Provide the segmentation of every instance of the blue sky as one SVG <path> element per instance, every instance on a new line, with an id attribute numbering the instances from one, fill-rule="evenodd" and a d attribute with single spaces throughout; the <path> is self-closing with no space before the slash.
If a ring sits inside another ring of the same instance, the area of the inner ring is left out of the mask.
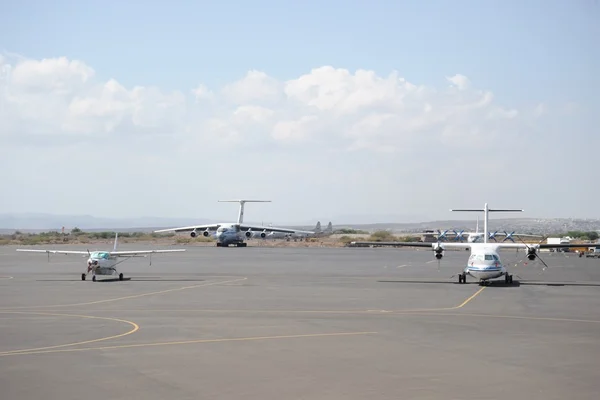
<path id="1" fill-rule="evenodd" d="M 72 1 L 60 0 L 52 2 L 27 0 L 3 6 L 0 18 L 0 38 L 3 49 L 38 58 L 62 55 L 83 60 L 97 70 L 100 77 L 116 77 L 126 85 L 143 84 L 185 90 L 194 80 L 219 85 L 241 77 L 250 68 L 268 71 L 271 76 L 287 80 L 322 64 L 351 69 L 364 68 L 384 74 L 397 70 L 410 81 L 427 84 L 439 84 L 445 75 L 462 73 L 485 87 L 493 87 L 496 95 L 507 101 L 540 101 L 561 94 L 574 100 L 585 94 L 591 100 L 599 83 L 596 72 L 600 70 L 600 50 L 596 40 L 600 35 L 600 5 L 595 0 L 461 1 L 304 1 L 300 2 L 268 1 Z M 523 91 L 524 85 L 532 90 Z"/>
<path id="2" fill-rule="evenodd" d="M 493 179 L 504 179 L 506 160 L 520 161 L 516 171 L 545 171 L 544 163 L 575 163 L 587 170 L 595 168 L 594 152 L 575 144 L 563 155 L 542 139 L 568 137 L 583 143 L 597 143 L 599 98 L 600 45 L 600 4 L 597 0 L 549 1 L 439 1 L 311 1 L 293 2 L 271 1 L 127 1 L 25 1 L 0 4 L 0 49 L 13 69 L 17 67 L 16 54 L 31 60 L 63 58 L 82 61 L 94 71 L 93 81 L 100 85 L 113 79 L 129 91 L 138 86 L 159 88 L 162 94 L 175 91 L 187 100 L 171 119 L 186 119 L 186 127 L 195 131 L 201 125 L 190 125 L 201 113 L 188 111 L 194 102 L 187 97 L 201 83 L 216 94 L 226 85 L 244 78 L 249 70 L 263 71 L 271 80 L 284 84 L 323 66 L 350 70 L 365 69 L 385 78 L 394 71 L 409 82 L 441 93 L 447 85 L 447 78 L 458 74 L 468 77 L 473 88 L 472 96 L 485 91 L 493 92 L 493 105 L 506 110 L 519 110 L 519 116 L 545 109 L 545 117 L 534 122 L 527 117 L 505 126 L 521 139 L 539 142 L 526 153 L 521 145 L 502 144 L 505 154 L 491 159 L 478 150 L 475 159 L 500 166 Z M 352 169 L 352 159 L 373 166 L 373 171 L 393 169 L 400 161 L 399 149 L 375 156 L 365 151 L 341 156 L 330 140 L 327 148 L 290 147 L 271 142 L 255 142 L 227 150 L 233 159 L 265 157 L 284 162 L 292 157 L 295 165 L 334 157 L 338 167 Z M 465 157 L 454 148 L 439 147 L 412 153 L 409 162 L 397 168 L 409 173 L 424 159 L 450 166 Z M 325 217 L 340 214 L 367 214 L 367 198 L 349 202 L 348 208 L 337 209 L 341 199 L 334 198 L 320 210 Z M 427 214 L 422 199 L 437 196 L 432 206 L 441 208 L 441 217 L 449 206 L 424 184 L 409 191 L 423 193 L 422 198 L 402 204 L 407 208 L 416 207 L 415 214 Z M 308 115 L 325 122 L 311 127 L 312 133 L 351 129 L 337 125 L 336 118 Z M 510 200 L 527 188 L 505 182 L 492 197 Z M 494 125 L 479 125 L 462 116 L 453 118 L 456 130 L 484 131 Z M 385 185 L 396 183 L 398 175 L 382 175 L 376 198 L 386 197 Z M 584 200 L 575 207 L 580 214 L 600 217 L 590 200 Z M 106 216 L 126 212 L 100 205 L 88 208 L 90 214 Z M 307 181 L 287 190 L 291 198 L 309 190 L 313 182 Z M 276 110 L 281 121 L 302 116 L 299 109 Z M 165 205 L 149 204 L 146 214 L 172 215 Z M 24 211 L 25 204 L 16 197 L 2 205 L 10 211 Z M 313 188 L 333 197 L 341 191 L 329 182 Z M 278 220 L 289 221 L 287 205 L 270 208 Z M 382 214 L 398 214 L 392 200 L 378 203 Z M 572 196 L 587 199 L 597 195 L 597 189 L 583 188 Z M 166 163 L 183 155 L 176 149 L 153 162 Z M 558 206 L 544 205 L 542 214 L 569 214 Z M 221 195 L 217 193 L 201 205 L 211 212 L 218 212 L 213 203 Z M 205 216 L 191 208 L 179 208 L 179 216 Z M 203 109 L 206 118 L 227 108 L 221 103 L 209 112 Z M 583 184 L 588 175 L 580 171 L 574 182 Z M 303 88 L 295 96 L 311 105 Z M 173 166 L 172 174 L 188 169 L 188 165 Z M 300 212 L 302 222 L 312 218 L 310 211 Z M 532 204 L 545 195 L 528 193 Z M 64 212 L 60 205 L 47 207 L 49 212 Z M 31 190 L 16 182 L 15 193 Z M 269 111 L 278 107 L 276 98 L 270 98 Z M 219 132 L 232 132 L 243 128 L 221 127 Z M 62 143 L 58 137 L 44 136 L 51 143 Z M 461 102 L 467 100 L 443 98 L 435 101 Z M 228 118 L 222 113 L 222 122 L 209 124 L 212 130 Z M 460 189 L 449 200 L 462 200 Z M 167 142 L 186 144 L 179 136 Z M 407 116 L 398 124 L 412 124 Z M 184 194 L 194 196 L 190 189 L 181 189 Z M 97 136 L 100 143 L 112 138 Z M 150 157 L 161 157 L 149 148 Z M 66 154 L 74 148 L 61 147 Z M 537 154 L 527 163 L 522 159 Z M 339 178 L 352 181 L 350 174 Z M 427 173 L 439 173 L 433 166 Z M 128 213 L 138 210 L 131 204 Z M 277 179 L 285 180 L 285 170 Z M 19 133 L 31 128 L 20 127 Z"/>

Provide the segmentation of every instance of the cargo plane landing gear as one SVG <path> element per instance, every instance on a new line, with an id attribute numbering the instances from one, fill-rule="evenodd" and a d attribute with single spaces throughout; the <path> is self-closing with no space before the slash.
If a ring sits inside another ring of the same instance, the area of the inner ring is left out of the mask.
<path id="1" fill-rule="evenodd" d="M 231 244 L 236 246 L 237 247 L 247 247 L 247 243 L 246 242 L 243 242 L 239 243 L 231 243 Z M 225 243 L 217 242 L 216 245 L 218 247 L 229 247 L 230 243 Z"/>

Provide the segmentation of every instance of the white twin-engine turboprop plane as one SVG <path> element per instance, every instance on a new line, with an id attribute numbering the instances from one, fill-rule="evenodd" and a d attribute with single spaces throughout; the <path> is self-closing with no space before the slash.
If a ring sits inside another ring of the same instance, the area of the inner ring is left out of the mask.
<path id="1" fill-rule="evenodd" d="M 117 251 L 118 239 L 118 233 L 116 233 L 113 251 L 91 251 L 56 250 L 34 249 L 16 249 L 16 251 L 25 252 L 29 252 L 48 253 L 48 261 L 51 254 L 79 255 L 88 256 L 87 265 L 87 272 L 81 274 L 81 280 L 86 280 L 86 276 L 91 272 L 93 281 L 96 282 L 96 275 L 104 276 L 117 274 L 117 270 L 116 266 L 121 263 L 132 257 L 145 257 L 148 253 L 150 256 L 155 253 L 163 253 L 182 252 L 186 249 L 152 250 L 128 251 Z M 121 282 L 124 278 L 123 273 L 119 273 L 118 277 Z M 123 261 L 118 259 L 123 257 Z"/>
<path id="2" fill-rule="evenodd" d="M 438 241 L 433 243 L 417 242 L 352 242 L 356 244 L 386 246 L 431 247 L 437 260 L 443 259 L 444 249 L 469 249 L 471 253 L 463 271 L 458 275 L 459 283 L 466 283 L 467 275 L 479 280 L 479 285 L 488 285 L 490 280 L 503 277 L 506 284 L 512 284 L 513 278 L 501 260 L 498 251 L 503 248 L 510 249 L 526 249 L 526 256 L 531 262 L 537 258 L 547 267 L 546 263 L 540 258 L 538 253 L 540 249 L 596 246 L 598 244 L 537 244 L 494 242 L 489 242 L 488 225 L 488 213 L 493 212 L 521 212 L 525 210 L 511 209 L 489 209 L 487 202 L 482 209 L 453 209 L 449 211 L 472 212 L 484 212 L 484 223 L 483 242 L 455 243 L 442 242 Z"/>
<path id="3" fill-rule="evenodd" d="M 236 202 L 240 204 L 237 223 L 223 223 L 191 226 L 165 229 L 154 231 L 156 233 L 172 231 L 177 232 L 182 232 L 191 231 L 189 236 L 195 237 L 201 232 L 203 236 L 207 237 L 211 235 L 211 231 L 216 231 L 215 237 L 217 247 L 228 247 L 230 244 L 239 247 L 247 247 L 245 240 L 255 237 L 266 238 L 270 232 L 286 233 L 291 234 L 301 234 L 312 235 L 316 232 L 297 230 L 293 229 L 250 225 L 243 223 L 244 211 L 245 203 L 256 202 L 272 202 L 269 200 L 219 200 L 219 202 Z"/>

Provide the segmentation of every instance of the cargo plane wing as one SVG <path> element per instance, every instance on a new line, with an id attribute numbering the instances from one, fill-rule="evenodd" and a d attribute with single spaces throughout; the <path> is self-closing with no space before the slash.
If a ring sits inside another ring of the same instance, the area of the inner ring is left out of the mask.
<path id="1" fill-rule="evenodd" d="M 247 247 L 245 239 L 249 239 L 254 237 L 265 238 L 272 232 L 288 234 L 303 234 L 310 235 L 316 233 L 311 231 L 305 231 L 287 228 L 282 228 L 267 226 L 252 225 L 243 223 L 245 203 L 256 202 L 270 202 L 270 200 L 221 200 L 218 202 L 236 202 L 240 204 L 237 222 L 197 225 L 157 230 L 155 233 L 166 232 L 190 232 L 190 237 L 196 237 L 199 233 L 206 237 L 212 236 L 216 239 L 218 247 L 227 247 L 234 244 L 238 247 Z"/>

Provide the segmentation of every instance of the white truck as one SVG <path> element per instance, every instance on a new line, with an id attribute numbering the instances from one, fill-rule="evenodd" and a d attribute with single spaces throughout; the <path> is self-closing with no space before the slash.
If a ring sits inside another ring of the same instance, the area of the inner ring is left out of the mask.
<path id="1" fill-rule="evenodd" d="M 588 248 L 588 252 L 586 252 L 586 257 L 589 258 L 600 258 L 600 245 L 592 247 L 590 247 Z"/>

